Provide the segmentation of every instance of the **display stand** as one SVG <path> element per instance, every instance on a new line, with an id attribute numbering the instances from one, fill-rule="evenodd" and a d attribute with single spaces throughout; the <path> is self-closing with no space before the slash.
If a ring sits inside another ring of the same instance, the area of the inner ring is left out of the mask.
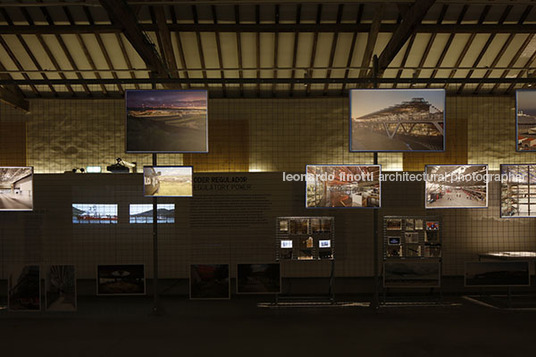
<path id="1" fill-rule="evenodd" d="M 383 220 L 383 268 L 382 272 L 383 280 L 383 295 L 381 304 L 387 304 L 390 289 L 428 289 L 428 294 L 419 296 L 423 299 L 416 300 L 416 296 L 412 296 L 408 299 L 401 299 L 401 296 L 396 296 L 396 301 L 404 300 L 404 302 L 412 304 L 425 302 L 438 304 L 442 302 L 441 280 L 442 262 L 442 247 L 441 234 L 442 226 L 440 217 L 420 216 L 385 216 Z"/>
<path id="2" fill-rule="evenodd" d="M 156 316 L 160 316 L 164 314 L 164 310 L 161 305 L 159 296 L 158 287 L 159 274 L 158 267 L 158 226 L 158 200 L 157 196 L 152 198 L 153 206 L 153 301 L 152 314 Z M 157 167 L 157 154 L 153 152 L 152 157 L 152 165 Z"/>

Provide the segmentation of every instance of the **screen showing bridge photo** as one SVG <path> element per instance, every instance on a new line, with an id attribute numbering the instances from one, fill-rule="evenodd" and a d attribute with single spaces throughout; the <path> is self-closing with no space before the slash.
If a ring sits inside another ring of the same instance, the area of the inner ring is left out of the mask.
<path id="1" fill-rule="evenodd" d="M 518 90 L 516 93 L 516 125 L 517 147 L 517 151 L 536 151 L 536 90 Z"/>
<path id="2" fill-rule="evenodd" d="M 29 211 L 33 210 L 33 167 L 0 167 L 0 211 Z"/>
<path id="3" fill-rule="evenodd" d="M 306 208 L 379 208 L 381 205 L 381 188 L 380 181 L 381 167 L 378 165 L 358 165 L 348 166 L 326 165 L 308 165 L 306 169 Z"/>
<path id="4" fill-rule="evenodd" d="M 398 152 L 415 151 L 440 152 L 445 150 L 445 91 L 441 89 L 423 89 L 419 90 L 407 89 L 358 89 L 350 91 L 350 151 L 368 151 L 379 152 L 391 151 Z"/>
<path id="5" fill-rule="evenodd" d="M 484 208 L 488 206 L 487 200 L 488 184 L 487 176 L 488 172 L 488 165 L 427 165 L 425 168 L 425 208 Z"/>
<path id="6" fill-rule="evenodd" d="M 501 217 L 506 218 L 536 217 L 536 165 L 530 164 L 523 165 L 511 164 L 501 165 Z"/>
<path id="7" fill-rule="evenodd" d="M 204 153 L 208 152 L 208 131 L 207 110 L 208 96 L 206 90 L 127 90 L 125 95 L 127 116 L 126 129 L 126 153 Z"/>
<path id="8" fill-rule="evenodd" d="M 132 224 L 153 224 L 153 204 L 129 204 L 129 222 Z M 175 223 L 175 204 L 157 204 L 157 223 Z"/>
<path id="9" fill-rule="evenodd" d="M 144 166 L 144 197 L 192 197 L 193 193 L 192 177 L 193 169 L 191 166 Z"/>
<path id="10" fill-rule="evenodd" d="M 118 220 L 118 208 L 117 204 L 80 204 L 72 204 L 72 223 L 77 224 L 117 224 Z"/>

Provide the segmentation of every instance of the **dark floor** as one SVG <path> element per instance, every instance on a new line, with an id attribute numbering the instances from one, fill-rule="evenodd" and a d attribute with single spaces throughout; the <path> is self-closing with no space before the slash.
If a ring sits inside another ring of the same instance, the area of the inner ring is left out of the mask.
<path id="1" fill-rule="evenodd" d="M 271 298 L 261 297 L 234 298 L 228 301 L 189 301 L 182 297 L 161 299 L 166 313 L 158 317 L 151 315 L 152 301 L 149 297 L 92 298 L 79 298 L 77 313 L 20 313 L 0 311 L 0 336 L 2 356 L 252 356 L 474 356 L 514 356 L 519 353 L 533 353 L 534 349 L 532 342 L 536 333 L 536 311 L 509 311 L 486 308 L 458 298 L 446 298 L 444 302 L 457 304 L 455 306 L 429 307 L 383 307 L 376 311 L 366 307 L 284 308 L 274 309 L 257 307 L 257 302 L 269 302 Z"/>

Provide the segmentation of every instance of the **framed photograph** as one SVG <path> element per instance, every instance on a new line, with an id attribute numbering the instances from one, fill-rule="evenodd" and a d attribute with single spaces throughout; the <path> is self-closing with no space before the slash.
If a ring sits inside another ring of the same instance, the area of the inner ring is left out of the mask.
<path id="1" fill-rule="evenodd" d="M 130 224 L 153 224 L 153 204 L 129 204 L 129 220 Z M 175 204 L 157 204 L 157 223 L 162 224 L 170 224 L 175 223 Z"/>
<path id="2" fill-rule="evenodd" d="M 229 299 L 230 299 L 230 287 L 229 264 L 192 264 L 190 267 L 190 300 Z"/>
<path id="3" fill-rule="evenodd" d="M 46 291 L 45 296 L 45 311 L 60 311 L 62 312 L 77 311 L 77 299 L 75 265 L 51 265 L 47 267 L 45 281 L 45 287 Z"/>
<path id="4" fill-rule="evenodd" d="M 287 220 L 280 220 L 279 223 L 279 232 L 283 232 L 287 233 L 289 230 L 289 221 Z"/>
<path id="5" fill-rule="evenodd" d="M 402 219 L 385 219 L 386 229 L 387 230 L 402 230 Z"/>
<path id="6" fill-rule="evenodd" d="M 144 176 L 144 197 L 193 197 L 193 167 L 189 166 L 144 166 L 143 170 Z"/>
<path id="7" fill-rule="evenodd" d="M 517 141 L 516 150 L 520 152 L 529 152 L 536 151 L 536 90 L 516 90 L 516 139 Z"/>
<path id="8" fill-rule="evenodd" d="M 391 287 L 418 288 L 425 287 L 429 288 L 436 287 L 440 287 L 440 263 L 436 261 L 431 262 L 419 260 L 405 261 L 398 260 L 384 262 L 384 287 Z"/>
<path id="9" fill-rule="evenodd" d="M 297 234 L 295 235 L 308 234 L 309 232 L 309 219 L 305 218 L 294 218 L 290 220 L 290 234 Z"/>
<path id="10" fill-rule="evenodd" d="M 530 286 L 530 282 L 529 261 L 494 261 L 492 262 L 466 262 L 465 267 L 465 287 L 497 287 L 520 286 Z"/>
<path id="11" fill-rule="evenodd" d="M 72 203 L 72 224 L 118 224 L 118 204 L 92 204 Z"/>
<path id="12" fill-rule="evenodd" d="M 425 245 L 424 248 L 424 257 L 427 258 L 440 258 L 441 256 L 441 245 Z"/>
<path id="13" fill-rule="evenodd" d="M 389 245 L 386 249 L 386 256 L 390 258 L 398 258 L 403 257 L 403 249 L 402 245 Z"/>
<path id="14" fill-rule="evenodd" d="M 425 168 L 425 208 L 429 209 L 446 208 L 486 208 L 488 205 L 488 165 L 427 165 Z"/>
<path id="15" fill-rule="evenodd" d="M 0 167 L 0 211 L 33 211 L 33 167 Z"/>
<path id="16" fill-rule="evenodd" d="M 404 233 L 405 243 L 419 243 L 419 234 L 416 232 L 406 232 Z"/>
<path id="17" fill-rule="evenodd" d="M 413 219 L 405 219 L 405 230 L 407 231 L 411 231 L 415 230 L 415 220 Z"/>
<path id="18" fill-rule="evenodd" d="M 144 264 L 121 264 L 117 265 L 97 265 L 97 295 L 146 295 L 145 274 L 145 268 Z"/>
<path id="19" fill-rule="evenodd" d="M 440 243 L 439 231 L 435 230 L 428 230 L 426 231 L 425 232 L 425 242 L 430 243 Z"/>
<path id="20" fill-rule="evenodd" d="M 208 153 L 208 92 L 204 90 L 127 90 L 125 95 L 126 109 L 126 153 Z"/>
<path id="21" fill-rule="evenodd" d="M 349 166 L 327 165 L 308 165 L 306 168 L 306 208 L 381 208 L 381 188 L 380 177 L 381 169 L 380 165 L 355 165 Z"/>
<path id="22" fill-rule="evenodd" d="M 280 243 L 280 248 L 284 249 L 288 249 L 293 248 L 293 241 L 291 240 L 281 240 Z"/>
<path id="23" fill-rule="evenodd" d="M 501 205 L 500 212 L 501 218 L 513 218 L 536 217 L 536 165 L 528 164 L 507 164 L 501 166 Z"/>
<path id="24" fill-rule="evenodd" d="M 40 265 L 17 265 L 9 267 L 8 282 L 8 311 L 40 311 L 41 307 L 41 300 L 40 269 Z"/>
<path id="25" fill-rule="evenodd" d="M 421 219 L 416 219 L 414 220 L 415 224 L 415 230 L 423 230 L 423 220 Z"/>
<path id="26" fill-rule="evenodd" d="M 350 152 L 420 152 L 440 152 L 445 150 L 445 107 L 446 93 L 444 89 L 355 89 L 350 91 Z"/>
<path id="27" fill-rule="evenodd" d="M 236 290 L 237 294 L 276 294 L 281 293 L 281 281 L 280 264 L 276 263 L 269 263 L 265 264 L 237 264 L 237 284 Z"/>
<path id="28" fill-rule="evenodd" d="M 405 257 L 410 258 L 422 257 L 422 247 L 418 244 L 406 244 L 405 247 Z"/>
<path id="29" fill-rule="evenodd" d="M 437 231 L 440 229 L 440 225 L 439 221 L 426 221 L 426 231 Z"/>

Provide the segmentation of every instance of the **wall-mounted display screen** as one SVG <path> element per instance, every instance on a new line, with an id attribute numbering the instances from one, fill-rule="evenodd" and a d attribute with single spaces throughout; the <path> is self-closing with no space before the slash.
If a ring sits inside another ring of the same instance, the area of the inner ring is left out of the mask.
<path id="1" fill-rule="evenodd" d="M 281 282 L 280 265 L 277 263 L 271 263 L 267 264 L 237 264 L 237 286 L 236 290 L 238 294 L 273 294 L 281 292 Z"/>
<path id="2" fill-rule="evenodd" d="M 466 262 L 465 267 L 465 286 L 470 287 L 479 287 L 520 286 L 530 286 L 529 262 L 525 261 L 501 261 L 499 262 Z"/>
<path id="3" fill-rule="evenodd" d="M 487 207 L 488 177 L 488 165 L 427 165 L 425 168 L 425 207 L 430 209 L 435 208 L 483 208 Z"/>
<path id="4" fill-rule="evenodd" d="M 8 276 L 8 309 L 11 311 L 39 311 L 41 307 L 40 265 L 16 265 L 9 267 Z"/>
<path id="5" fill-rule="evenodd" d="M 144 197 L 192 197 L 193 193 L 193 189 L 192 178 L 193 168 L 189 166 L 145 166 L 143 170 L 144 174 Z"/>
<path id="6" fill-rule="evenodd" d="M 126 153 L 169 153 L 208 152 L 208 123 L 207 116 L 208 96 L 206 90 L 127 90 L 125 96 L 127 117 L 126 124 Z"/>
<path id="7" fill-rule="evenodd" d="M 517 151 L 536 151 L 536 90 L 516 90 L 516 129 Z"/>
<path id="8" fill-rule="evenodd" d="M 381 188 L 380 181 L 381 167 L 378 165 L 355 165 L 349 166 L 327 165 L 308 165 L 306 169 L 306 208 L 379 208 L 381 205 Z"/>
<path id="9" fill-rule="evenodd" d="M 129 220 L 131 224 L 148 224 L 153 223 L 153 204 L 129 204 Z M 157 223 L 175 223 L 175 204 L 157 204 Z"/>
<path id="10" fill-rule="evenodd" d="M 356 89 L 350 91 L 350 151 L 393 151 L 397 152 L 416 151 L 436 152 L 445 150 L 445 89 Z"/>
<path id="11" fill-rule="evenodd" d="M 387 238 L 388 242 L 388 245 L 400 245 L 401 243 L 401 238 L 399 237 L 389 237 Z"/>
<path id="12" fill-rule="evenodd" d="M 121 264 L 117 265 L 97 265 L 97 295 L 145 295 L 145 266 L 142 264 Z"/>
<path id="13" fill-rule="evenodd" d="M 190 266 L 190 299 L 230 299 L 230 287 L 229 264 L 194 264 Z"/>
<path id="14" fill-rule="evenodd" d="M 118 220 L 118 208 L 117 204 L 80 204 L 72 204 L 72 223 L 77 224 L 117 224 Z"/>
<path id="15" fill-rule="evenodd" d="M 330 248 L 331 246 L 331 241 L 329 240 L 319 240 L 319 248 Z"/>
<path id="16" fill-rule="evenodd" d="M 501 165 L 501 209 L 500 211 L 501 217 L 517 218 L 526 217 L 536 217 L 536 165 L 515 165 L 510 164 L 506 165 Z"/>
<path id="17" fill-rule="evenodd" d="M 280 247 L 283 248 L 293 248 L 293 241 L 291 240 L 281 240 Z"/>
<path id="18" fill-rule="evenodd" d="M 29 211 L 33 210 L 33 167 L 0 167 L 0 211 Z"/>

